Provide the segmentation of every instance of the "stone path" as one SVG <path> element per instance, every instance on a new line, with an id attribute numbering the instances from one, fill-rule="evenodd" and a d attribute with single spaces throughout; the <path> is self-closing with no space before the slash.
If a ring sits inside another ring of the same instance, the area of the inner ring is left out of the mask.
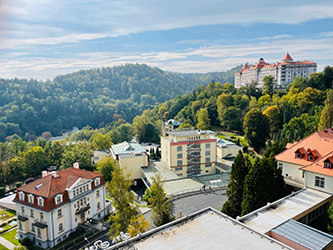
<path id="1" fill-rule="evenodd" d="M 15 246 L 15 245 L 10 242 L 2 237 L 0 235 L 0 244 L 1 244 L 7 248 L 11 250 L 13 250 Z"/>

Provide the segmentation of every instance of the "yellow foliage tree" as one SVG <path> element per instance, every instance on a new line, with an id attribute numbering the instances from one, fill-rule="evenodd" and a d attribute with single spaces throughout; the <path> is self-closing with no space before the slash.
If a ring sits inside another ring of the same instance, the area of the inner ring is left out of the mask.
<path id="1" fill-rule="evenodd" d="M 128 233 L 130 233 L 131 237 L 134 237 L 145 232 L 149 230 L 151 225 L 149 221 L 141 214 L 140 216 L 136 217 L 132 217 L 130 224 L 128 228 Z"/>

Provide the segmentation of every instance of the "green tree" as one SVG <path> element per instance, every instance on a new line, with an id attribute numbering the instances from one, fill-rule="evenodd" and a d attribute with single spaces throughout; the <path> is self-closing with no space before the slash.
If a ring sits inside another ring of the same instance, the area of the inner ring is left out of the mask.
<path id="1" fill-rule="evenodd" d="M 270 75 L 263 77 L 263 93 L 264 95 L 269 94 L 271 96 L 273 95 L 275 83 L 276 82 L 274 76 Z"/>
<path id="2" fill-rule="evenodd" d="M 93 136 L 93 138 L 92 145 L 95 150 L 105 150 L 110 149 L 110 148 L 112 144 L 110 136 L 107 134 L 104 135 L 100 133 L 98 133 Z"/>
<path id="3" fill-rule="evenodd" d="M 101 160 L 97 163 L 96 172 L 100 173 L 102 174 L 104 179 L 106 182 L 110 182 L 112 179 L 112 174 L 115 167 L 118 167 L 118 162 L 112 158 L 108 157 L 105 158 Z"/>
<path id="4" fill-rule="evenodd" d="M 331 66 L 326 66 L 324 69 L 323 74 L 325 87 L 328 89 L 332 89 L 333 87 L 333 67 Z"/>
<path id="5" fill-rule="evenodd" d="M 318 124 L 319 130 L 321 130 L 325 128 L 332 128 L 333 126 L 333 90 L 329 90 L 327 93 L 327 98 L 325 101 L 325 106 L 321 114 L 319 125 Z"/>
<path id="6" fill-rule="evenodd" d="M 64 147 L 62 143 L 58 141 L 56 141 L 51 144 L 50 152 L 49 150 L 48 154 L 49 164 L 52 166 L 60 166 L 61 164 L 62 154 L 63 156 L 64 151 Z"/>
<path id="7" fill-rule="evenodd" d="M 138 234 L 142 234 L 148 230 L 149 230 L 151 225 L 149 221 L 145 218 L 143 214 L 139 215 L 141 216 L 136 217 L 132 217 L 130 224 L 128 228 L 128 233 L 133 237 L 137 236 Z"/>
<path id="8" fill-rule="evenodd" d="M 333 203 L 328 210 L 327 212 L 328 214 L 328 224 L 327 226 L 328 232 L 332 234 L 333 232 Z"/>
<path id="9" fill-rule="evenodd" d="M 210 129 L 210 120 L 208 116 L 208 112 L 207 109 L 203 108 L 199 110 L 197 115 L 198 119 L 198 121 L 197 128 L 201 130 L 206 130 Z"/>
<path id="10" fill-rule="evenodd" d="M 127 232 L 132 219 L 137 217 L 138 213 L 138 209 L 134 202 L 134 195 L 130 189 L 132 183 L 129 178 L 129 174 L 125 175 L 123 169 L 116 165 L 112 174 L 112 180 L 108 183 L 106 188 L 111 198 L 113 205 L 116 210 L 116 212 L 110 215 L 109 221 L 111 225 L 110 230 L 110 238 L 111 238 L 117 235 L 121 232 Z"/>
<path id="11" fill-rule="evenodd" d="M 230 174 L 229 179 L 227 194 L 228 200 L 223 204 L 222 212 L 234 218 L 240 215 L 242 211 L 242 205 L 244 184 L 247 173 L 248 174 L 251 164 L 248 160 L 244 158 L 243 154 L 240 150 L 232 165 Z"/>
<path id="12" fill-rule="evenodd" d="M 184 129 L 189 128 L 189 129 L 193 126 L 191 124 L 187 123 L 182 123 L 179 127 L 179 129 Z"/>
<path id="13" fill-rule="evenodd" d="M 170 200 L 166 198 L 166 194 L 163 188 L 163 183 L 161 178 L 162 178 L 160 174 L 156 174 L 153 178 L 152 186 L 150 188 L 150 194 L 149 203 L 151 203 L 152 213 L 152 218 L 154 223 L 157 227 L 167 223 L 173 220 L 174 220 L 174 218 L 172 214 L 172 204 Z"/>
<path id="14" fill-rule="evenodd" d="M 34 146 L 36 147 L 32 147 L 27 151 L 23 154 L 24 166 L 24 171 L 25 177 L 36 177 L 40 175 L 44 165 L 46 164 L 47 160 L 46 154 L 42 148 L 38 146 Z"/>
<path id="15" fill-rule="evenodd" d="M 93 170 L 92 161 L 91 163 L 91 158 L 93 155 L 93 151 L 91 145 L 91 144 L 86 141 L 81 141 L 83 142 L 79 142 L 74 145 L 69 145 L 66 147 L 62 156 L 61 165 L 61 169 L 63 169 L 74 166 L 73 165 L 73 163 L 78 162 L 80 166 L 80 168 L 88 170 Z"/>
<path id="16" fill-rule="evenodd" d="M 249 143 L 252 147 L 254 147 L 257 151 L 265 145 L 266 140 L 269 136 L 269 121 L 267 117 L 268 116 L 263 115 L 260 110 L 259 110 L 255 108 L 251 110 L 245 115 L 243 126 L 243 129 L 245 133 L 245 138 Z"/>
<path id="17" fill-rule="evenodd" d="M 281 116 L 279 107 L 276 105 L 268 107 L 267 108 L 263 113 L 263 115 L 267 116 L 269 120 L 270 127 L 270 131 L 271 137 L 279 131 L 281 126 Z"/>

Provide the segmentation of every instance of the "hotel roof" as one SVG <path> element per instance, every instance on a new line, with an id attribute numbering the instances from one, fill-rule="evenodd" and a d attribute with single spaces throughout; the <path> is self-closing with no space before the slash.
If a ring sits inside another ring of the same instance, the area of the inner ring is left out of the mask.
<path id="1" fill-rule="evenodd" d="M 333 169 L 331 165 L 331 168 L 324 167 L 325 161 L 327 160 L 332 163 L 331 161 L 333 160 L 333 150 L 331 152 L 326 155 L 325 155 L 317 161 L 307 166 L 300 168 L 302 170 L 321 174 L 329 176 L 333 176 Z"/>
<path id="2" fill-rule="evenodd" d="M 137 250 L 155 249 L 164 250 L 180 249 L 184 250 L 189 249 L 198 249 L 202 250 L 221 249 L 268 249 L 272 250 L 277 249 L 291 249 L 291 248 L 263 234 L 261 234 L 241 223 L 212 208 L 206 208 L 190 215 L 179 219 L 149 231 L 143 234 L 126 241 L 113 246 L 108 249 L 116 249 L 129 244 L 133 244 Z"/>
<path id="3" fill-rule="evenodd" d="M 112 151 L 117 155 L 123 154 L 136 153 L 145 153 L 146 151 L 144 148 L 137 143 L 129 143 L 125 141 L 124 142 L 117 144 L 111 146 Z"/>
<path id="4" fill-rule="evenodd" d="M 330 198 L 331 194 L 326 193 L 314 190 L 309 188 L 307 189 L 303 189 L 299 191 L 270 204 L 269 204 L 242 217 L 237 219 L 242 222 L 251 228 L 261 233 L 267 233 L 267 232 L 290 219 L 292 219 L 300 215 L 308 210 L 313 207 L 324 202 Z"/>
<path id="5" fill-rule="evenodd" d="M 216 135 L 216 133 L 210 130 L 182 130 L 180 131 L 176 131 L 168 132 L 169 135 L 178 136 L 184 136 L 201 135 L 207 135 L 211 134 L 212 135 Z"/>
<path id="6" fill-rule="evenodd" d="M 299 141 L 292 144 L 287 144 L 287 149 L 275 156 L 276 160 L 281 161 L 287 162 L 298 165 L 302 166 L 306 166 L 313 163 L 310 161 L 308 161 L 306 157 L 298 158 L 295 157 L 295 152 L 298 150 L 302 151 L 310 149 L 311 151 L 316 150 L 318 158 L 314 160 L 319 160 L 323 156 L 327 154 L 332 151 L 333 147 L 333 129 L 328 129 L 320 131 L 314 133 L 304 139 Z"/>

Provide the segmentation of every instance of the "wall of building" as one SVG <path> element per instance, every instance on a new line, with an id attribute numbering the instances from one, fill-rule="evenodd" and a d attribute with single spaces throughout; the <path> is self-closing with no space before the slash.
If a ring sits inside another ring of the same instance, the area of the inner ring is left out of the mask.
<path id="1" fill-rule="evenodd" d="M 298 169 L 303 166 L 280 161 L 278 161 L 278 165 L 280 168 L 282 167 L 282 173 L 283 177 L 292 179 L 299 182 L 304 183 L 304 178 L 302 177 L 303 173 L 303 171 Z M 282 166 L 281 165 L 282 163 Z"/>
<path id="2" fill-rule="evenodd" d="M 221 158 L 225 158 L 228 154 L 228 157 L 236 157 L 240 149 L 241 151 L 242 149 L 241 147 L 236 145 L 231 145 L 233 146 L 228 146 L 224 147 L 220 146 L 217 147 L 217 157 Z"/>
<path id="3" fill-rule="evenodd" d="M 331 176 L 324 175 L 310 172 L 306 170 L 305 175 L 305 186 L 311 188 L 321 191 L 327 192 L 333 194 L 333 177 Z M 315 182 L 316 176 L 322 178 L 324 178 L 324 187 L 319 187 L 315 185 Z"/>
<path id="4" fill-rule="evenodd" d="M 170 159 L 171 161 L 170 146 L 170 142 L 167 138 L 161 137 L 161 160 L 167 164 L 169 167 L 171 164 Z"/>
<path id="5" fill-rule="evenodd" d="M 143 166 L 148 166 L 148 157 L 146 154 L 142 153 L 139 155 L 127 156 L 123 156 L 119 155 L 119 164 L 122 168 L 126 169 L 126 173 L 130 173 L 131 176 L 129 177 L 132 179 L 139 179 L 143 177 L 143 176 L 141 168 Z"/>

